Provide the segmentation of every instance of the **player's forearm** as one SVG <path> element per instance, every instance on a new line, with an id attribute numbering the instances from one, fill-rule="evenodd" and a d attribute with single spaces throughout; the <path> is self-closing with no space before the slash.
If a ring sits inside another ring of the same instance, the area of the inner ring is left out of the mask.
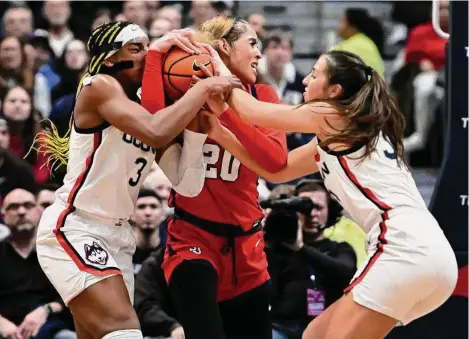
<path id="1" fill-rule="evenodd" d="M 289 105 L 275 104 L 256 100 L 256 99 L 246 92 L 239 89 L 234 89 L 228 100 L 229 105 L 241 118 L 244 121 L 251 124 L 273 129 L 284 130 L 288 130 L 286 126 L 290 125 L 289 121 L 291 118 L 289 115 L 294 107 Z"/>
<path id="2" fill-rule="evenodd" d="M 236 137 L 233 133 L 226 128 L 224 128 L 221 134 L 215 141 L 232 154 L 247 167 L 269 182 L 276 183 L 284 183 L 318 171 L 318 168 L 313 156 L 314 154 L 314 144 L 310 143 L 294 150 L 288 153 L 288 158 L 286 166 L 282 170 L 275 172 L 271 172 L 267 171 L 255 161 Z"/>
<path id="3" fill-rule="evenodd" d="M 165 101 L 162 74 L 162 62 L 163 54 L 156 51 L 150 50 L 146 57 L 145 68 L 142 83 L 142 92 L 141 103 L 144 108 L 150 112 L 157 112 L 165 107 Z"/>
<path id="4" fill-rule="evenodd" d="M 269 181 L 274 182 L 278 179 L 278 173 L 272 173 L 264 169 L 249 153 L 246 149 L 231 131 L 225 127 L 223 127 L 223 133 L 216 137 L 215 141 L 222 147 L 227 150 L 235 157 L 245 166 L 255 173 Z"/>
<path id="5" fill-rule="evenodd" d="M 243 122 L 235 112 L 229 109 L 223 114 L 223 120 L 228 128 L 229 128 L 253 158 L 262 168 L 269 172 L 278 172 L 286 166 L 287 162 L 287 151 L 277 139 L 266 135 L 261 131 L 252 125 Z"/>
<path id="6" fill-rule="evenodd" d="M 181 195 L 188 197 L 193 197 L 198 195 L 203 188 L 205 176 L 205 166 L 203 152 L 203 148 L 207 135 L 186 130 L 184 132 L 184 146 L 182 147 L 178 144 L 174 144 L 165 151 L 158 164 L 171 183 L 174 190 Z"/>
<path id="7" fill-rule="evenodd" d="M 161 110 L 152 117 L 152 127 L 158 136 L 160 148 L 165 146 L 179 134 L 183 131 L 186 126 L 195 118 L 197 114 L 209 97 L 209 87 L 200 82 L 193 87 L 180 99 L 176 103 Z"/>

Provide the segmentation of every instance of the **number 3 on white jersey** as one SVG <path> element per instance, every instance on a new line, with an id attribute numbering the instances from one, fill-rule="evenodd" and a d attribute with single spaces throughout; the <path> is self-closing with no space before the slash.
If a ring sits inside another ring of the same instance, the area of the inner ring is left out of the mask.
<path id="1" fill-rule="evenodd" d="M 215 165 L 218 161 L 221 149 L 218 145 L 210 144 L 204 144 L 203 148 L 204 158 L 206 165 L 206 178 L 213 179 L 217 179 L 218 175 L 222 180 L 226 181 L 233 182 L 237 179 L 239 175 L 240 161 L 233 156 L 232 154 L 225 150 L 222 151 L 224 152 L 220 171 L 218 174 L 218 170 Z"/>

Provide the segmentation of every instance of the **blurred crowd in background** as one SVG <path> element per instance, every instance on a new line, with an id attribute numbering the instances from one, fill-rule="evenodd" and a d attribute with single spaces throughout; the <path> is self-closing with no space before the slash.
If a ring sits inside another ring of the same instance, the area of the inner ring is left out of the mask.
<path id="1" fill-rule="evenodd" d="M 304 87 L 302 81 L 321 52 L 331 49 L 346 50 L 357 54 L 387 80 L 394 91 L 407 122 L 405 144 L 407 160 L 413 168 L 438 168 L 442 159 L 446 114 L 443 103 L 445 79 L 445 42 L 431 27 L 431 2 L 317 2 L 221 1 L 200 0 L 196 1 L 130 1 L 118 2 L 92 1 L 0 1 L 1 24 L 0 57 L 0 202 L 1 210 L 0 247 L 0 338 L 5 337 L 6 329 L 33 321 L 40 329 L 36 338 L 75 338 L 71 317 L 66 308 L 61 313 L 42 316 L 36 312 L 38 305 L 61 300 L 40 269 L 34 250 L 34 232 L 43 210 L 54 201 L 54 192 L 61 184 L 66 166 L 52 173 L 45 157 L 32 148 L 36 134 L 49 127 L 46 118 L 54 123 L 60 136 L 67 132 L 78 81 L 85 70 L 89 58 L 85 43 L 92 30 L 102 23 L 114 20 L 129 20 L 147 30 L 150 39 L 157 39 L 172 30 L 187 27 L 196 29 L 199 24 L 218 15 L 230 15 L 244 17 L 257 32 L 262 48 L 258 82 L 272 85 L 283 103 L 296 104 L 302 103 Z M 259 180 L 259 201 L 307 196 L 315 203 L 310 207 L 287 202 L 287 213 L 278 213 L 276 208 L 267 207 L 266 232 L 267 254 L 272 281 L 272 318 L 275 338 L 298 338 L 308 322 L 339 297 L 365 255 L 365 234 L 345 216 L 321 183 L 314 177 L 279 187 Z M 172 214 L 167 202 L 172 186 L 155 163 L 140 193 L 132 220 L 137 247 L 134 259 L 136 282 L 135 305 L 145 336 L 182 338 L 176 316 L 169 299 L 160 266 L 164 249 L 166 219 Z M 292 133 L 287 136 L 290 150 L 309 142 L 314 135 Z M 305 236 L 277 233 L 279 225 L 289 224 L 302 227 Z M 449 28 L 449 4 L 440 2 L 440 21 L 444 31 Z M 305 306 L 305 295 L 320 301 L 311 309 Z M 8 244 L 12 240 L 21 251 L 12 251 Z M 326 253 L 331 260 L 325 261 L 321 254 Z"/>

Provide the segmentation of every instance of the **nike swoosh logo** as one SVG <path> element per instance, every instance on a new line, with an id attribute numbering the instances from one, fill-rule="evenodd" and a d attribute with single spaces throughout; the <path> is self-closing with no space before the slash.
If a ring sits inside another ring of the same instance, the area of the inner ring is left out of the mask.
<path id="1" fill-rule="evenodd" d="M 196 63 L 198 62 L 194 59 L 192 67 L 193 71 L 196 72 L 201 71 L 200 65 Z M 202 65 L 206 67 L 211 64 L 211 63 L 210 59 L 209 61 L 202 63 Z"/>

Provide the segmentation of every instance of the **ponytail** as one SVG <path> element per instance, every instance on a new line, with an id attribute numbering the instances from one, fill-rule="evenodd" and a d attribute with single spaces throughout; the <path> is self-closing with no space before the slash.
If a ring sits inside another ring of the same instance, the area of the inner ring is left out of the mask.
<path id="1" fill-rule="evenodd" d="M 389 141 L 395 152 L 399 166 L 405 164 L 403 141 L 405 125 L 405 120 L 397 105 L 396 101 L 390 92 L 382 77 L 374 70 L 368 66 L 356 55 L 345 51 L 331 51 L 325 54 L 326 58 L 327 70 L 330 85 L 340 84 L 342 88 L 342 95 L 337 100 L 315 100 L 330 103 L 346 121 L 346 127 L 337 131 L 322 142 L 320 146 L 326 146 L 333 143 L 342 143 L 356 145 L 366 145 L 366 150 L 362 159 L 370 155 L 375 149 L 380 132 Z"/>

